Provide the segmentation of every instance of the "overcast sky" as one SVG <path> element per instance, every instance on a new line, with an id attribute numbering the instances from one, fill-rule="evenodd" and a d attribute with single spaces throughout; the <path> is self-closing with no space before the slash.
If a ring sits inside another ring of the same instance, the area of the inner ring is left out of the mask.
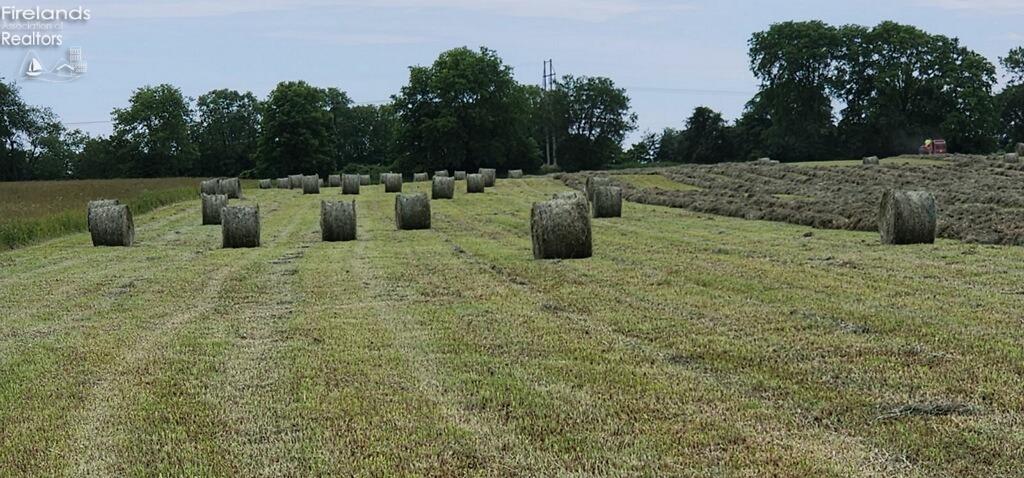
<path id="1" fill-rule="evenodd" d="M 960 38 L 964 44 L 993 60 L 1024 41 L 1024 0 L 789 0 L 767 1 L 709 0 L 377 0 L 259 0 L 103 1 L 38 4 L 45 7 L 90 9 L 90 20 L 64 24 L 62 47 L 0 46 L 0 75 L 17 80 L 28 103 L 51 107 L 67 123 L 93 133 L 107 134 L 111 109 L 125 105 L 133 89 L 147 84 L 172 83 L 192 98 L 212 89 L 223 88 L 252 91 L 262 98 L 280 81 L 302 79 L 319 86 L 337 86 L 358 102 L 383 103 L 407 81 L 407 66 L 430 64 L 442 50 L 460 46 L 486 46 L 498 51 L 522 83 L 539 83 L 543 59 L 553 59 L 558 74 L 607 76 L 628 89 L 642 131 L 680 126 L 694 107 L 705 104 L 734 119 L 757 87 L 749 71 L 746 53 L 749 35 L 779 21 L 818 19 L 835 24 L 856 23 L 870 26 L 887 19 L 915 25 L 930 31 Z M 89 70 L 74 82 L 56 84 L 22 79 L 21 66 L 30 48 L 47 67 L 65 56 L 69 46 L 81 46 Z M 37 4 L 17 3 L 18 8 L 31 8 Z"/>

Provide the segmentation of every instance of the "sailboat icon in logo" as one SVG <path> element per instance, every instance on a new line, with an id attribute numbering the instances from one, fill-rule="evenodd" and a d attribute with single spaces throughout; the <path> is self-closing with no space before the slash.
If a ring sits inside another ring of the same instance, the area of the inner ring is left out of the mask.
<path id="1" fill-rule="evenodd" d="M 28 66 L 25 71 L 25 75 L 31 77 L 37 77 L 45 71 L 37 58 L 31 58 Z"/>

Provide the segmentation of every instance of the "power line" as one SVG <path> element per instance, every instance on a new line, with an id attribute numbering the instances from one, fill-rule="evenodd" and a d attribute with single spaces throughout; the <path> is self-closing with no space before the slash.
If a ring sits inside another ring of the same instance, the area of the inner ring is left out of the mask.
<path id="1" fill-rule="evenodd" d="M 662 87 L 640 86 L 624 86 L 623 88 L 632 91 L 644 91 L 658 93 L 687 94 L 725 95 L 734 95 L 751 96 L 757 93 L 754 91 L 727 90 L 690 88 Z"/>

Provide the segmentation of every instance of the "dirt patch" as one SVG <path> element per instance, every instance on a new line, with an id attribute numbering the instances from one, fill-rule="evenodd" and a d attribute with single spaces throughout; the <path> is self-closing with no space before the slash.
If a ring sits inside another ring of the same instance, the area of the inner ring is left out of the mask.
<path id="1" fill-rule="evenodd" d="M 660 170 L 660 174 L 673 181 L 700 189 L 683 191 L 638 187 L 629 181 L 613 181 L 622 187 L 625 200 L 646 204 L 683 208 L 699 212 L 751 219 L 784 222 L 824 229 L 876 231 L 878 204 L 886 189 L 926 190 L 936 194 L 939 210 L 938 237 L 985 244 L 1024 245 L 1024 163 L 1006 163 L 998 158 L 971 156 L 954 156 L 935 164 L 895 164 L 834 168 L 752 163 L 730 163 L 714 165 L 690 165 Z M 561 180 L 571 187 L 582 190 L 588 176 L 607 173 L 560 174 Z"/>

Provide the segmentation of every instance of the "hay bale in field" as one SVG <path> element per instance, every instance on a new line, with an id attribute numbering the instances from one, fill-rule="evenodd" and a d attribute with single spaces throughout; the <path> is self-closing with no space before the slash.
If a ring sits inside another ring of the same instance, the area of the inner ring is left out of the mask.
<path id="1" fill-rule="evenodd" d="M 222 209 L 221 213 L 222 225 L 222 248 L 251 248 L 260 246 L 260 218 L 258 205 L 254 206 L 228 206 Z"/>
<path id="2" fill-rule="evenodd" d="M 359 175 L 360 180 L 359 181 L 360 185 L 370 185 L 371 183 L 371 176 L 368 174 L 364 175 Z"/>
<path id="3" fill-rule="evenodd" d="M 484 182 L 484 187 L 494 187 L 496 183 L 496 169 L 490 168 L 481 168 L 478 173 L 483 176 Z"/>
<path id="4" fill-rule="evenodd" d="M 228 206 L 229 201 L 227 196 L 222 194 L 208 195 L 203 193 L 202 198 L 202 225 L 214 225 L 221 224 L 222 220 L 222 216 L 221 212 L 224 207 Z"/>
<path id="5" fill-rule="evenodd" d="M 322 240 L 326 242 L 351 241 L 356 239 L 356 205 L 355 201 L 348 202 L 338 201 L 321 201 L 321 226 Z"/>
<path id="6" fill-rule="evenodd" d="M 457 180 L 465 180 L 467 176 L 467 175 L 466 171 L 454 171 L 454 178 Z"/>
<path id="7" fill-rule="evenodd" d="M 329 187 L 342 187 L 342 176 L 337 174 L 329 175 L 328 182 Z"/>
<path id="8" fill-rule="evenodd" d="M 454 199 L 455 182 L 454 178 L 443 176 L 436 176 L 433 178 L 431 199 Z"/>
<path id="9" fill-rule="evenodd" d="M 585 185 L 585 193 L 588 201 L 593 202 L 594 192 L 597 187 L 612 186 L 612 181 L 610 177 L 604 176 L 592 176 L 587 178 Z"/>
<path id="10" fill-rule="evenodd" d="M 134 225 L 131 211 L 127 205 L 109 204 L 93 208 L 89 211 L 91 240 L 94 246 L 111 246 L 130 247 L 134 241 Z"/>
<path id="11" fill-rule="evenodd" d="M 413 180 L 415 182 L 425 182 L 429 180 L 429 178 L 428 173 L 424 172 L 422 173 L 414 173 Z"/>
<path id="12" fill-rule="evenodd" d="M 1009 153 L 1004 156 L 1004 161 L 1010 163 L 1017 163 L 1019 159 L 1019 157 L 1017 153 Z"/>
<path id="13" fill-rule="evenodd" d="M 871 157 L 867 157 L 863 158 L 862 163 L 864 165 L 879 165 L 880 163 L 880 159 L 876 156 L 869 156 Z"/>
<path id="14" fill-rule="evenodd" d="M 325 183 L 323 179 L 318 177 L 318 184 L 320 188 L 321 188 L 325 187 Z"/>
<path id="15" fill-rule="evenodd" d="M 449 172 L 446 170 L 438 170 L 440 171 L 435 171 L 434 176 L 435 177 L 449 177 Z"/>
<path id="16" fill-rule="evenodd" d="M 512 179 L 518 179 L 523 178 L 524 175 L 522 170 L 521 169 L 518 169 L 514 170 L 510 170 L 508 174 L 509 178 Z"/>
<path id="17" fill-rule="evenodd" d="M 485 182 L 484 177 L 480 174 L 470 174 L 466 176 L 466 188 L 467 193 L 485 193 Z"/>
<path id="18" fill-rule="evenodd" d="M 216 179 L 211 179 L 205 180 L 201 182 L 201 194 L 218 194 L 219 188 L 219 179 L 215 178 Z"/>
<path id="19" fill-rule="evenodd" d="M 224 194 L 233 199 L 240 199 L 242 196 L 242 191 L 239 178 L 235 177 L 236 178 L 227 178 L 219 180 L 217 194 Z"/>
<path id="20" fill-rule="evenodd" d="M 887 190 L 883 195 L 880 205 L 878 221 L 882 244 L 905 244 L 934 243 L 936 235 L 937 215 L 935 196 L 931 192 Z"/>
<path id="21" fill-rule="evenodd" d="M 1015 151 L 1018 156 L 1019 157 L 1024 156 L 1024 143 L 1017 143 L 1015 149 Z"/>
<path id="22" fill-rule="evenodd" d="M 270 179 L 263 179 L 259 181 L 259 189 L 271 189 L 272 187 L 272 180 Z"/>
<path id="23" fill-rule="evenodd" d="M 548 201 L 533 204 L 531 211 L 531 233 L 534 258 L 539 260 L 546 259 L 564 259 L 587 258 L 592 256 L 592 244 L 591 221 L 586 197 L 581 192 L 560 193 Z"/>
<path id="24" fill-rule="evenodd" d="M 93 222 L 93 210 L 99 208 L 109 206 L 120 205 L 119 200 L 115 199 L 103 199 L 101 200 L 96 200 L 88 202 L 87 211 L 87 230 L 91 231 Z"/>
<path id="25" fill-rule="evenodd" d="M 401 174 L 393 173 L 385 173 L 381 175 L 381 180 L 384 184 L 386 193 L 400 193 L 402 190 L 403 179 Z"/>
<path id="26" fill-rule="evenodd" d="M 290 175 L 288 176 L 290 188 L 293 189 L 301 189 L 303 186 L 303 180 L 304 176 L 300 174 L 298 175 Z"/>
<path id="27" fill-rule="evenodd" d="M 622 191 L 620 187 L 606 186 L 600 186 L 595 188 L 591 201 L 592 216 L 596 218 L 621 217 L 622 205 Z"/>
<path id="28" fill-rule="evenodd" d="M 282 189 L 290 189 L 289 179 L 286 177 L 284 178 L 279 178 L 277 181 L 277 188 Z"/>
<path id="29" fill-rule="evenodd" d="M 347 174 L 342 177 L 342 194 L 351 195 L 358 195 L 360 191 L 361 180 L 359 175 Z"/>
<path id="30" fill-rule="evenodd" d="M 396 196 L 395 205 L 395 213 L 396 229 L 403 230 L 431 229 L 431 219 L 430 200 L 425 193 L 416 193 L 412 194 L 400 194 Z"/>
<path id="31" fill-rule="evenodd" d="M 302 186 L 303 194 L 319 194 L 320 192 L 321 181 L 318 175 L 314 175 L 310 176 L 303 176 Z"/>

